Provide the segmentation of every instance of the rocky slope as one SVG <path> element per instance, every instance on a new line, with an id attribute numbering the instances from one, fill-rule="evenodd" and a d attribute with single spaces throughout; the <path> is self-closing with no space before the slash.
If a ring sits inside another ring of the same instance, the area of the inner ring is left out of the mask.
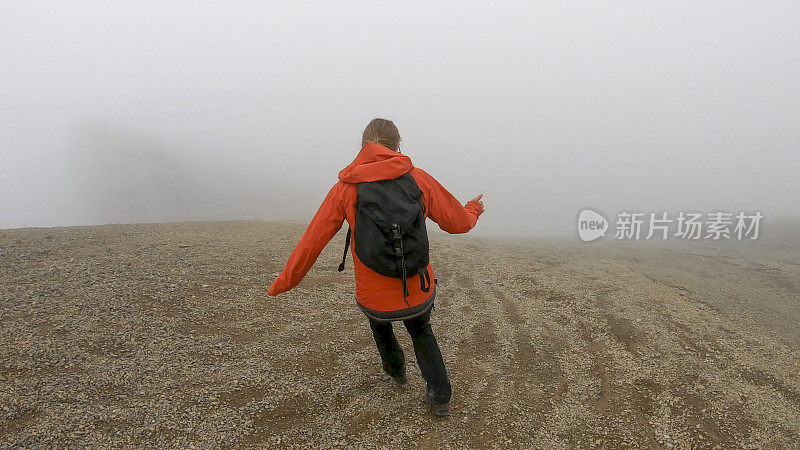
<path id="1" fill-rule="evenodd" d="M 11 230 L 0 231 L 0 442 L 2 446 L 257 446 L 348 446 L 601 448 L 626 446 L 652 448 L 724 447 L 779 448 L 800 446 L 800 352 L 796 341 L 800 267 L 791 261 L 733 249 L 694 250 L 549 241 L 509 242 L 434 235 L 431 256 L 440 282 L 433 322 L 453 384 L 452 418 L 440 421 L 426 411 L 422 398 L 425 386 L 416 369 L 410 340 L 401 326 L 395 329 L 409 361 L 410 383 L 399 389 L 384 381 L 367 322 L 354 303 L 352 271 L 336 272 L 344 233 L 335 238 L 300 287 L 275 299 L 265 292 L 302 232 L 302 225 L 255 222 L 209 222 Z"/>

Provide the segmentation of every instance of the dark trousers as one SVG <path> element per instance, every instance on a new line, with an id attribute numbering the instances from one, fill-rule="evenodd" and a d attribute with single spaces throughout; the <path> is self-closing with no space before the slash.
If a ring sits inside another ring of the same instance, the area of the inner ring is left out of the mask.
<path id="1" fill-rule="evenodd" d="M 429 319 L 431 311 L 403 322 L 412 339 L 417 362 L 423 378 L 427 383 L 428 391 L 435 403 L 441 404 L 449 402 L 451 395 L 451 387 L 438 344 L 433 334 Z M 405 374 L 405 359 L 404 354 L 395 336 L 391 322 L 378 322 L 370 319 L 370 324 L 376 344 L 380 354 L 385 372 L 391 376 L 397 377 Z"/>

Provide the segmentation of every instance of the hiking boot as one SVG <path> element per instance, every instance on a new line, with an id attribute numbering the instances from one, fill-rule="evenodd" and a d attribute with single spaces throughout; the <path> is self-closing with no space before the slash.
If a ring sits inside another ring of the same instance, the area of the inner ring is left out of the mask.
<path id="1" fill-rule="evenodd" d="M 405 372 L 401 375 L 396 377 L 391 377 L 393 382 L 397 385 L 400 386 L 407 384 L 408 381 Z"/>
<path id="2" fill-rule="evenodd" d="M 404 374 L 394 377 L 396 376 L 391 376 L 385 373 L 382 379 L 385 383 L 386 382 L 392 381 L 396 386 L 401 386 L 407 384 L 408 381 L 405 373 L 402 373 Z"/>
<path id="3" fill-rule="evenodd" d="M 450 415 L 449 402 L 440 404 L 434 401 L 432 393 L 429 390 L 426 394 L 426 402 L 431 410 L 437 417 L 442 418 L 448 418 Z"/>

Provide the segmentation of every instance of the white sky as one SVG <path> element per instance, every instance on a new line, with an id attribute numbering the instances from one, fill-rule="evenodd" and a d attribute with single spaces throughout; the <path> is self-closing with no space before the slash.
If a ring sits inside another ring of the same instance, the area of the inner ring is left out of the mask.
<path id="1" fill-rule="evenodd" d="M 761 210 L 768 219 L 800 214 L 800 4 L 794 1 L 468 2 L 335 2 L 3 1 L 0 10 L 0 228 L 118 222 L 242 218 L 303 219 L 311 216 L 342 168 L 356 155 L 364 125 L 376 115 L 395 120 L 404 139 L 401 149 L 464 202 L 483 191 L 488 211 L 476 230 L 483 235 L 573 235 L 577 210 L 588 205 L 613 216 L 619 210 Z"/>

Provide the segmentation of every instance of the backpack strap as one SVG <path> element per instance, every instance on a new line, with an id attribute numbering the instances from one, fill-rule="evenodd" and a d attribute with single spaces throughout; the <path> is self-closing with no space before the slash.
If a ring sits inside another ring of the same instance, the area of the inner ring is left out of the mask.
<path id="1" fill-rule="evenodd" d="M 406 298 L 410 295 L 407 286 L 407 277 L 404 253 L 402 242 L 402 236 L 399 227 L 396 223 L 391 226 L 393 232 L 395 255 L 401 262 L 402 275 L 401 277 L 403 292 L 403 300 L 408 305 Z"/>
<path id="2" fill-rule="evenodd" d="M 351 230 L 348 226 L 348 231 L 347 231 L 343 254 L 342 261 L 338 267 L 338 271 L 340 272 L 344 271 L 346 258 L 348 250 L 350 245 L 351 235 Z"/>
<path id="3" fill-rule="evenodd" d="M 419 268 L 418 274 L 419 272 L 420 286 L 421 290 L 426 293 L 430 291 L 431 284 L 430 275 L 427 267 Z"/>

